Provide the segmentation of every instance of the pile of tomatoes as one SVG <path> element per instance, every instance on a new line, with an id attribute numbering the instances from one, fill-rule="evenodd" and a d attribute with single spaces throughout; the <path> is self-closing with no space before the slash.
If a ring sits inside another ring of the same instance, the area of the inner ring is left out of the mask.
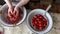
<path id="1" fill-rule="evenodd" d="M 47 21 L 42 15 L 38 14 L 37 14 L 33 16 L 31 20 L 31 24 L 33 28 L 37 30 L 41 30 L 45 29 L 45 28 L 47 25 Z"/>

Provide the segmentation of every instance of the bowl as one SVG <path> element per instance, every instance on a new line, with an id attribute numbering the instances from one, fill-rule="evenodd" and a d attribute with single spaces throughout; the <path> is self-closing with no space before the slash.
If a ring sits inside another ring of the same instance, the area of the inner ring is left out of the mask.
<path id="1" fill-rule="evenodd" d="M 9 27 L 14 26 L 14 24 L 8 24 L 2 20 L 2 15 L 4 11 L 5 13 L 5 9 L 9 8 L 8 7 L 7 4 L 4 4 L 1 8 L 2 12 L 0 21 L 1 21 L 2 24 L 6 26 L 11 26 Z M 22 23 L 23 23 L 24 19 L 25 21 L 26 15 L 26 8 L 24 7 L 20 7 L 23 12 L 23 16 L 21 20 L 16 24 L 15 25 L 16 26 Z M 14 6 L 17 4 L 13 3 Z"/>
<path id="2" fill-rule="evenodd" d="M 42 34 L 46 33 L 51 30 L 51 29 L 53 25 L 53 21 L 51 16 L 47 11 L 45 16 L 44 16 L 45 10 L 41 9 L 36 9 L 32 10 L 28 15 L 27 18 L 27 25 L 30 30 L 35 33 L 40 34 L 41 33 Z M 31 20 L 34 15 L 37 15 L 35 14 L 39 14 L 46 18 L 47 20 L 47 26 L 44 30 L 40 31 L 38 31 L 34 29 L 33 28 L 31 25 Z"/>

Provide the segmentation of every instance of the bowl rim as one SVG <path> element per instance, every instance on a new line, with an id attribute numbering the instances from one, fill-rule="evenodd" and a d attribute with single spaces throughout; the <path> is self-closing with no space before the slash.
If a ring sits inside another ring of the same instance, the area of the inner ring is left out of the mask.
<path id="1" fill-rule="evenodd" d="M 27 19 L 27 26 L 32 32 L 37 33 L 44 33 L 42 34 L 49 32 L 51 29 L 53 25 L 53 21 L 51 16 L 48 12 L 45 14 L 49 15 L 49 18 L 51 23 L 49 23 L 49 26 L 43 31 L 39 31 L 39 32 L 32 29 L 30 25 L 29 24 L 28 20 L 30 15 L 36 11 L 41 10 L 39 11 L 43 10 L 41 11 L 45 12 L 45 10 L 41 9 L 35 9 L 33 10 L 28 14 Z"/>

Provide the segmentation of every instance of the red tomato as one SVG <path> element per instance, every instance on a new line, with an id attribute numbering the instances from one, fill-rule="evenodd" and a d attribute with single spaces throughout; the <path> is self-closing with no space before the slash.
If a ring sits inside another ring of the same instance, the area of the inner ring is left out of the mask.
<path id="1" fill-rule="evenodd" d="M 34 16 L 34 18 L 37 18 L 37 16 Z"/>
<path id="2" fill-rule="evenodd" d="M 38 21 L 39 21 L 39 18 L 35 19 Z"/>
<path id="3" fill-rule="evenodd" d="M 39 27 L 40 30 L 44 29 L 42 28 L 44 27 Z"/>

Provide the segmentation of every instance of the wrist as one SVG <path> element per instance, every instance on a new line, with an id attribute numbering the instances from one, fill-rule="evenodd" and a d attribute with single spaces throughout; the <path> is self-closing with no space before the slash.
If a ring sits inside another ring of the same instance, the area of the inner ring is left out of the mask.
<path id="1" fill-rule="evenodd" d="M 14 7 L 18 9 L 19 7 L 20 6 L 16 6 Z"/>
<path id="2" fill-rule="evenodd" d="M 18 4 L 15 6 L 19 8 L 21 6 Z"/>
<path id="3" fill-rule="evenodd" d="M 9 6 L 9 8 L 13 8 L 13 6 Z"/>

